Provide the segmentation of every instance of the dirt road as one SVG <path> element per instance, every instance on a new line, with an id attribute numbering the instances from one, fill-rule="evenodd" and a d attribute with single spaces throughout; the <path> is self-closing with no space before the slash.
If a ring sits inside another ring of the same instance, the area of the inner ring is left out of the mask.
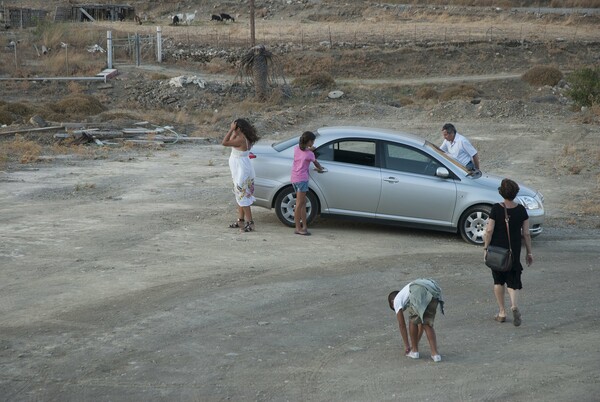
<path id="1" fill-rule="evenodd" d="M 280 225 L 272 211 L 255 209 L 257 232 L 241 234 L 226 227 L 234 217 L 226 150 L 216 145 L 178 145 L 162 150 L 135 150 L 101 160 L 57 159 L 47 165 L 0 173 L 0 399 L 10 401 L 67 400 L 249 400 L 270 401 L 463 400 L 592 401 L 598 397 L 600 368 L 599 311 L 595 298 L 600 282 L 597 271 L 599 231 L 556 224 L 567 212 L 562 194 L 576 193 L 580 178 L 562 177 L 560 193 L 549 190 L 553 174 L 526 177 L 534 162 L 529 159 L 532 145 L 521 147 L 511 165 L 496 166 L 503 173 L 523 179 L 546 191 L 549 222 L 544 233 L 533 241 L 535 264 L 525 272 L 522 298 L 523 326 L 493 322 L 495 311 L 490 273 L 482 263 L 482 249 L 468 245 L 456 235 L 320 219 L 311 229 L 313 237 L 294 236 L 289 228 Z M 395 318 L 386 303 L 387 293 L 418 277 L 435 277 L 444 289 L 447 302 L 446 315 L 435 320 L 442 363 L 432 363 L 426 341 L 421 343 L 422 360 L 414 361 L 403 356 Z M 487 125 L 493 132 L 502 133 L 498 141 L 517 138 L 523 127 Z M 437 133 L 437 124 L 424 125 L 421 119 L 405 123 L 422 134 Z M 549 130 L 548 126 L 531 128 L 530 144 Z M 486 163 L 495 164 L 489 144 Z"/>

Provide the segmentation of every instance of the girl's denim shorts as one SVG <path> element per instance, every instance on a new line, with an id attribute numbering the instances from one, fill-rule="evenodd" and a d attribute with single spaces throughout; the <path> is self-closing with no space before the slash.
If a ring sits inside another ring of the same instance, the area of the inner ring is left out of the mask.
<path id="1" fill-rule="evenodd" d="M 308 181 L 304 181 L 300 182 L 292 183 L 293 187 L 296 192 L 302 192 L 306 193 L 308 190 Z"/>

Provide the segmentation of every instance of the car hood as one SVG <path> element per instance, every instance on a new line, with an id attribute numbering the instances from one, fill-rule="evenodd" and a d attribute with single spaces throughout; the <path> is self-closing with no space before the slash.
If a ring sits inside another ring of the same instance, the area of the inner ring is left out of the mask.
<path id="1" fill-rule="evenodd" d="M 466 178 L 468 179 L 476 181 L 478 185 L 486 187 L 497 191 L 504 177 L 497 176 L 492 174 L 482 173 L 481 176 L 472 178 Z M 529 196 L 534 197 L 537 193 L 537 191 L 522 184 L 518 182 L 520 190 L 517 196 Z"/>

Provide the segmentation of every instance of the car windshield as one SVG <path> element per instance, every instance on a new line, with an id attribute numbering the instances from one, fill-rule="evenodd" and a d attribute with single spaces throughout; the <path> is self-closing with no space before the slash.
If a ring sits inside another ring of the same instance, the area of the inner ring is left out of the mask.
<path id="1" fill-rule="evenodd" d="M 469 174 L 470 172 L 466 167 L 439 148 L 438 146 L 426 140 L 425 144 L 430 148 L 436 152 L 447 161 L 453 164 L 465 172 L 465 174 Z"/>

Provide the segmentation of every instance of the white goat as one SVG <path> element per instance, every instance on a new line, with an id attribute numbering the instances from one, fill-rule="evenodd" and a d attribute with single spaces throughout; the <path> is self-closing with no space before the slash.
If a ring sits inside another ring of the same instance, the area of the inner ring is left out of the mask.
<path id="1" fill-rule="evenodd" d="M 195 9 L 194 13 L 186 13 L 185 16 L 185 21 L 187 25 L 190 25 L 194 20 L 198 11 L 196 10 Z"/>

